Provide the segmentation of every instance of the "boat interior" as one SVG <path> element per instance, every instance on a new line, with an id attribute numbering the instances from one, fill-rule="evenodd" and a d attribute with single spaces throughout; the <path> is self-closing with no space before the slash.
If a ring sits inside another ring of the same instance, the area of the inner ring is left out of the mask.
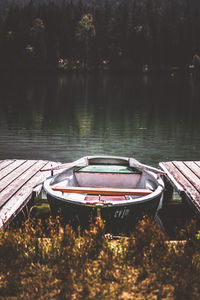
<path id="1" fill-rule="evenodd" d="M 75 172 L 74 175 L 76 179 L 77 183 L 77 186 L 84 187 L 89 187 L 87 186 L 96 187 L 121 188 L 136 188 L 140 180 L 141 176 L 141 174 L 125 174 L 107 173 L 103 173 Z"/>
<path id="2" fill-rule="evenodd" d="M 155 183 L 149 175 L 144 172 L 138 170 L 127 166 L 115 165 L 90 165 L 86 167 L 72 169 L 62 173 L 55 178 L 51 184 L 57 185 L 57 192 L 60 187 L 60 191 L 68 193 L 79 193 L 86 194 L 85 200 L 100 200 L 101 196 L 101 201 L 114 200 L 118 201 L 127 199 L 127 195 L 135 195 L 135 197 L 147 195 L 157 188 Z M 63 180 L 59 177 L 63 176 Z M 126 194 L 124 191 L 128 190 Z"/>

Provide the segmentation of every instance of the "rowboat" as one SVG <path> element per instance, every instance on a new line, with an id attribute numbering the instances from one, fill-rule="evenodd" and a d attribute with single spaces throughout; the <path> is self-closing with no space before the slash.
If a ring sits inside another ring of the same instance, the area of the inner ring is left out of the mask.
<path id="1" fill-rule="evenodd" d="M 44 182 L 44 186 L 50 206 L 53 215 L 60 215 L 66 220 L 70 222 L 84 227 L 88 225 L 89 221 L 99 215 L 108 226 L 111 225 L 115 227 L 127 226 L 130 224 L 134 224 L 145 215 L 154 216 L 158 208 L 163 195 L 164 183 L 161 176 L 164 172 L 156 168 L 142 164 L 133 158 L 113 156 L 88 156 L 71 163 L 64 164 L 51 169 L 52 173 L 56 170 L 65 169 L 53 175 Z"/>

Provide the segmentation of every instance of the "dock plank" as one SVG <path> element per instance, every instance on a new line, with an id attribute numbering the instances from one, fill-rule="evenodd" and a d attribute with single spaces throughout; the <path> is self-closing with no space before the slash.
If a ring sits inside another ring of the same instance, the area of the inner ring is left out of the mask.
<path id="1" fill-rule="evenodd" d="M 5 167 L 5 168 L 1 170 L 0 177 L 0 181 L 1 179 L 7 176 L 20 166 L 24 164 L 27 161 L 23 160 L 18 160 L 14 161 L 10 164 Z M 6 181 L 8 179 L 3 180 Z M 2 181 L 1 181 L 1 185 L 2 185 Z"/>
<path id="2" fill-rule="evenodd" d="M 31 200 L 33 196 L 34 187 L 37 186 L 37 192 L 39 193 L 42 188 L 42 183 L 45 179 L 51 175 L 51 172 L 40 172 L 40 169 L 44 168 L 48 168 L 52 166 L 56 166 L 61 163 L 56 162 L 42 161 L 38 161 L 30 168 L 32 169 L 27 170 L 25 174 L 19 178 L 19 181 L 14 181 L 17 186 L 14 190 L 14 185 L 13 187 L 11 196 L 8 201 L 4 203 L 4 204 L 0 209 L 0 229 L 5 229 L 8 225 L 27 204 Z M 22 183 L 23 180 L 23 185 Z"/>
<path id="3" fill-rule="evenodd" d="M 194 161 L 195 162 L 181 161 L 173 161 L 169 162 L 163 162 L 159 164 L 160 166 L 163 170 L 166 168 L 168 172 L 168 175 L 166 176 L 178 192 L 181 191 L 181 196 L 183 196 L 193 207 L 198 215 L 200 215 L 200 183 L 199 172 L 200 162 Z"/>
<path id="4" fill-rule="evenodd" d="M 181 185 L 185 191 L 187 188 L 188 193 L 190 194 L 192 198 L 195 198 L 199 196 L 199 193 L 195 190 L 194 190 L 193 186 L 181 172 L 174 166 L 173 162 L 165 162 L 164 164 L 168 170 L 179 184 L 181 184 Z"/>
<path id="5" fill-rule="evenodd" d="M 31 160 L 27 161 L 19 160 L 14 163 L 17 167 L 7 170 L 7 175 L 5 175 L 2 179 L 0 183 L 0 192 L 1 192 L 8 186 L 16 179 L 28 169 L 34 164 L 36 163 L 36 160 Z"/>
<path id="6" fill-rule="evenodd" d="M 16 176 L 15 180 L 14 180 L 1 191 L 0 196 L 0 207 L 6 203 L 12 196 L 15 193 L 34 175 L 45 165 L 45 162 L 43 161 L 28 161 L 22 165 L 23 168 L 20 168 L 20 172 L 19 172 L 15 174 Z"/>
<path id="7" fill-rule="evenodd" d="M 173 162 L 173 163 L 179 170 L 187 179 L 188 181 L 192 183 L 192 184 L 196 189 L 199 193 L 200 191 L 200 179 L 196 174 L 192 172 L 184 162 L 176 161 Z"/>
<path id="8" fill-rule="evenodd" d="M 6 167 L 10 164 L 14 162 L 16 160 L 3 160 L 5 161 L 1 161 L 0 164 L 0 171 Z"/>
<path id="9" fill-rule="evenodd" d="M 200 168 L 200 161 L 195 161 L 195 162 Z"/>
<path id="10" fill-rule="evenodd" d="M 196 162 L 190 161 L 185 161 L 187 162 L 183 162 L 191 169 L 192 172 L 196 174 L 196 177 L 197 175 L 199 179 L 200 177 L 200 164 L 199 166 Z"/>

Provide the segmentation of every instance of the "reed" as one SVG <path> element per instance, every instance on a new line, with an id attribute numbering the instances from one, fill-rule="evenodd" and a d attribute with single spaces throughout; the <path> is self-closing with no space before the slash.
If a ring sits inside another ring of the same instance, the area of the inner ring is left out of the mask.
<path id="1" fill-rule="evenodd" d="M 200 273 L 200 243 L 199 234 L 196 222 L 192 221 L 181 233 L 181 237 L 185 239 L 185 242 L 169 242 L 151 219 L 145 218 L 134 228 L 130 237 L 114 241 L 105 238 L 105 225 L 100 218 L 82 233 L 79 228 L 75 231 L 68 225 L 63 225 L 58 218 L 54 219 L 50 217 L 44 223 L 40 220 L 29 219 L 19 228 L 11 228 L 4 232 L 0 233 L 0 291 L 1 299 L 12 297 L 16 299 L 130 299 L 138 298 L 143 299 L 199 299 L 200 293 L 199 277 Z"/>

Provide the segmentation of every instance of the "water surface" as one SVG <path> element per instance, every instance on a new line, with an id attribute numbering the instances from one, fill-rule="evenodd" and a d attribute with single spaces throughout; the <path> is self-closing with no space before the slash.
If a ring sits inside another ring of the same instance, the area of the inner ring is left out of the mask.
<path id="1" fill-rule="evenodd" d="M 105 154 L 109 155 L 132 156 L 145 163 L 156 165 L 161 161 L 180 160 L 200 160 L 199 150 L 200 146 L 200 83 L 195 83 L 189 74 L 177 74 L 173 77 L 168 74 L 157 75 L 128 74 L 124 75 L 100 73 L 102 74 L 65 74 L 53 75 L 45 74 L 25 75 L 19 74 L 2 76 L 0 88 L 0 159 L 12 158 L 25 159 L 41 159 L 68 162 L 85 155 Z"/>

